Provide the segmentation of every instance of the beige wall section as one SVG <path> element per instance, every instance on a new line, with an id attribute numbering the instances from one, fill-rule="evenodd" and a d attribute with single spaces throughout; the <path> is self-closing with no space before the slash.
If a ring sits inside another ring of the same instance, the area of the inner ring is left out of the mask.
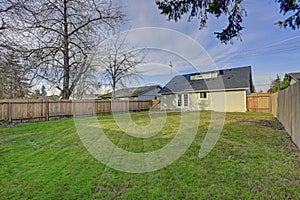
<path id="1" fill-rule="evenodd" d="M 188 110 L 212 110 L 220 112 L 246 112 L 246 91 L 244 90 L 240 90 L 236 91 L 216 92 L 211 92 L 207 94 L 207 99 L 200 99 L 200 94 L 198 93 L 189 93 L 189 105 Z M 171 94 L 167 95 L 162 95 L 161 102 L 161 109 L 164 110 L 171 110 L 178 109 L 177 104 L 177 98 L 176 94 Z"/>
<path id="2" fill-rule="evenodd" d="M 213 102 L 215 109 L 212 110 L 219 111 L 224 111 L 224 107 L 223 107 L 225 104 L 225 111 L 228 112 L 245 112 L 247 111 L 246 102 L 246 91 L 244 90 L 240 90 L 238 91 L 226 91 L 225 94 L 225 96 L 223 92 L 218 92 L 219 98 L 214 98 L 214 101 L 216 102 Z M 225 101 L 224 103 L 224 99 L 225 97 Z"/>
<path id="3" fill-rule="evenodd" d="M 290 84 L 291 85 L 292 85 L 296 83 L 296 80 L 292 78 L 291 77 Z"/>
<path id="4" fill-rule="evenodd" d="M 175 94 L 169 94 L 165 95 L 162 95 L 161 98 L 161 110 L 173 110 L 177 108 L 177 98 Z"/>

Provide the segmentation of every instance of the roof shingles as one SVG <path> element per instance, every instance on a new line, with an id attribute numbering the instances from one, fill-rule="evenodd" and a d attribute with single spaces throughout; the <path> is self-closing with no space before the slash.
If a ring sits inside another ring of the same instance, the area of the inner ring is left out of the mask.
<path id="1" fill-rule="evenodd" d="M 252 83 L 251 66 L 243 67 L 228 69 L 218 70 L 209 72 L 189 74 L 176 76 L 164 87 L 162 89 L 159 93 L 172 93 L 188 91 L 208 91 L 213 90 L 236 89 L 250 89 L 252 92 L 253 85 Z M 191 76 L 199 75 L 204 74 L 209 73 L 217 73 L 217 78 L 212 78 L 196 80 L 191 80 Z"/>

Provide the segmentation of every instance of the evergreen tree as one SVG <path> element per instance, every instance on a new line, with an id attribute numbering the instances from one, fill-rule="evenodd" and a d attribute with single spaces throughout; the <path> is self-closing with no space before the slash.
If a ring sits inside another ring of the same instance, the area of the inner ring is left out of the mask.
<path id="1" fill-rule="evenodd" d="M 17 58 L 17 56 L 12 53 L 6 56 L 5 60 L 2 58 L 0 61 L 0 79 L 1 83 L 0 92 L 0 99 L 11 99 L 28 97 L 29 96 L 31 92 L 31 88 L 30 77 L 31 72 L 29 68 L 20 64 L 20 62 Z"/>
<path id="2" fill-rule="evenodd" d="M 270 86 L 270 90 L 269 88 L 268 93 L 275 93 L 281 90 L 283 90 L 290 86 L 290 76 L 287 74 L 285 74 L 284 78 L 281 82 L 281 79 L 279 75 L 277 73 L 277 77 L 273 80 L 272 81 Z"/>

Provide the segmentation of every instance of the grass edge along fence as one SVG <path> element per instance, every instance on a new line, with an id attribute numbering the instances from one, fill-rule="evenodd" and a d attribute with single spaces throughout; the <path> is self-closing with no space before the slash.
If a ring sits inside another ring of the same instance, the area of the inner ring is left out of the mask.
<path id="1" fill-rule="evenodd" d="M 145 100 L 124 100 L 120 101 L 100 100 L 37 100 L 0 100 L 0 121 L 8 121 L 10 122 L 17 121 L 21 122 L 26 121 L 48 121 L 52 119 L 55 119 L 74 116 L 74 114 L 79 115 L 86 116 L 95 114 L 98 115 L 105 114 L 109 114 L 113 112 L 127 112 L 144 111 L 148 110 L 153 106 L 159 104 L 159 101 Z"/>
<path id="2" fill-rule="evenodd" d="M 266 112 L 270 113 L 280 121 L 283 125 L 291 137 L 294 143 L 300 148 L 300 80 L 294 84 L 283 90 L 273 94 L 263 93 L 258 93 L 247 96 L 247 111 L 254 112 Z"/>
<path id="3" fill-rule="evenodd" d="M 272 105 L 272 112 L 271 112 L 283 125 L 291 137 L 294 143 L 300 148 L 300 83 L 298 80 L 298 82 L 285 89 L 274 94 L 270 97 L 271 99 Z"/>

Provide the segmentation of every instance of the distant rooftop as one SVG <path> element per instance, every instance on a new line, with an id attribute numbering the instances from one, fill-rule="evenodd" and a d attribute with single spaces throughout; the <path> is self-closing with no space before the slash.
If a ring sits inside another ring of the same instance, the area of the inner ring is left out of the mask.
<path id="1" fill-rule="evenodd" d="M 294 79 L 300 81 L 300 72 L 295 72 L 297 73 L 289 73 L 289 77 L 290 76 Z"/>
<path id="2" fill-rule="evenodd" d="M 142 94 L 153 89 L 158 88 L 156 87 L 161 88 L 161 86 L 157 85 L 154 85 L 150 86 L 136 87 L 130 88 L 126 88 L 118 90 L 116 90 L 115 95 L 116 98 L 122 98 L 137 97 Z M 110 93 L 98 96 L 101 98 L 111 98 L 112 96 L 112 92 L 110 92 Z"/>

